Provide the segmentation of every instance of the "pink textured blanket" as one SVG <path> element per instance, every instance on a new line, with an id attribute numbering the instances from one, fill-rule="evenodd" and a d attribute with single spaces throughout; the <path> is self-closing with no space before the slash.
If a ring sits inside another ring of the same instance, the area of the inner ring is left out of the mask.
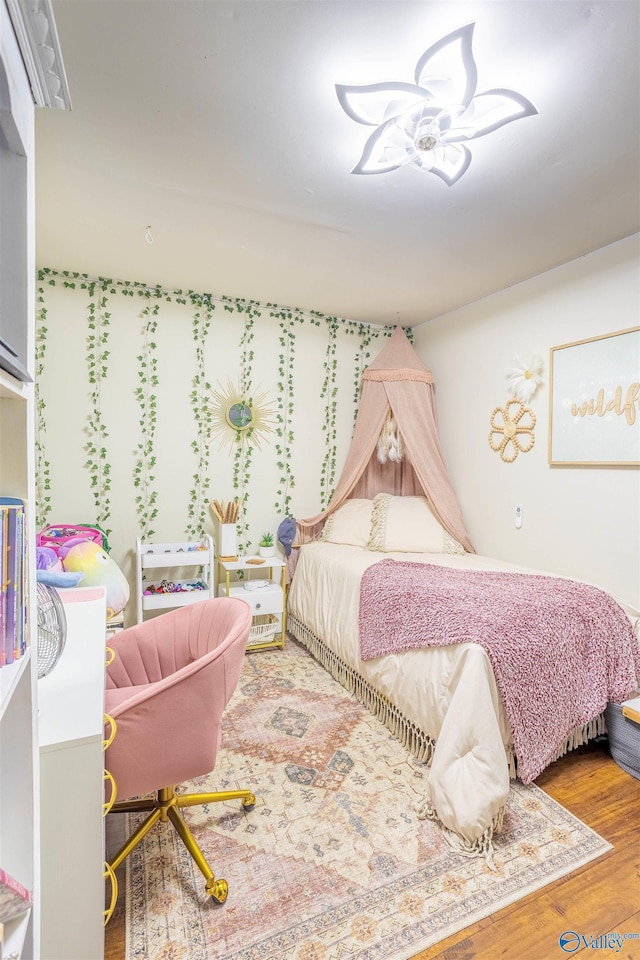
<path id="1" fill-rule="evenodd" d="M 574 729 L 601 715 L 609 701 L 622 702 L 635 688 L 640 666 L 639 642 L 624 611 L 606 592 L 582 583 L 544 575 L 460 570 L 436 565 L 385 559 L 369 567 L 362 576 L 359 615 L 361 659 L 366 660 L 415 648 L 469 642 L 480 644 L 489 657 L 512 731 L 520 778 L 528 784 L 549 764 Z"/>

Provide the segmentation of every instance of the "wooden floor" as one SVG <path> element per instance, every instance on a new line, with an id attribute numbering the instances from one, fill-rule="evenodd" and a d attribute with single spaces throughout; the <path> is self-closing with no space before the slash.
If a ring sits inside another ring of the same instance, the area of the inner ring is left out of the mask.
<path id="1" fill-rule="evenodd" d="M 606 741 L 587 745 L 552 765 L 536 781 L 537 785 L 614 846 L 608 853 L 564 878 L 420 953 L 414 960 L 559 960 L 563 957 L 578 956 L 595 960 L 640 960 L 640 781 L 623 772 L 611 758 Z M 125 960 L 122 888 L 116 910 L 106 930 L 106 960 Z M 566 931 L 575 931 L 592 945 L 568 954 L 559 947 L 559 936 Z M 613 933 L 638 935 L 638 939 L 624 939 L 620 949 L 593 945 L 597 937 Z"/>

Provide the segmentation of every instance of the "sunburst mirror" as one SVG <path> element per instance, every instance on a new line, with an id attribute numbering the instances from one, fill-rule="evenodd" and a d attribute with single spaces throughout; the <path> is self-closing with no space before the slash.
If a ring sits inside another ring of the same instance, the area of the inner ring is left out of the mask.
<path id="1" fill-rule="evenodd" d="M 212 421 L 212 435 L 219 437 L 220 445 L 240 443 L 249 438 L 259 450 L 267 435 L 273 432 L 273 424 L 275 420 L 275 411 L 266 391 L 254 392 L 250 383 L 243 386 L 237 385 L 228 379 L 226 386 L 219 384 L 218 389 L 212 389 L 213 402 Z"/>

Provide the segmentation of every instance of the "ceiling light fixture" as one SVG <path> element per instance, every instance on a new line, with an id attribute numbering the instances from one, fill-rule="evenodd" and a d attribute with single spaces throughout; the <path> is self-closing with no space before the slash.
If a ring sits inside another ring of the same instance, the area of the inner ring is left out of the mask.
<path id="1" fill-rule="evenodd" d="M 377 127 L 365 145 L 361 158 L 351 172 L 359 174 L 386 173 L 410 163 L 423 171 L 433 173 L 451 186 L 467 171 L 471 161 L 471 152 L 463 142 L 479 138 L 517 119 L 537 114 L 537 110 L 529 100 L 513 90 L 498 88 L 476 94 L 477 70 L 472 50 L 473 22 L 452 32 L 431 46 L 418 60 L 415 72 L 415 83 L 395 82 L 354 85 L 335 84 L 338 98 L 345 112 L 357 122 Z"/>

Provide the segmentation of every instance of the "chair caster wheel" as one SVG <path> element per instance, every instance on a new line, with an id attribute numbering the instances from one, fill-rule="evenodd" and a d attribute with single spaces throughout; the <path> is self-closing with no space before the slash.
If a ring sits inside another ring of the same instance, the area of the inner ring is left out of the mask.
<path id="1" fill-rule="evenodd" d="M 211 897 L 216 904 L 221 905 L 226 901 L 228 894 L 228 885 L 226 880 L 222 879 L 217 880 L 213 879 L 206 883 L 206 891 Z"/>
<path id="2" fill-rule="evenodd" d="M 242 806 L 245 811 L 250 811 L 254 808 L 256 801 L 256 797 L 252 794 L 244 800 Z"/>

